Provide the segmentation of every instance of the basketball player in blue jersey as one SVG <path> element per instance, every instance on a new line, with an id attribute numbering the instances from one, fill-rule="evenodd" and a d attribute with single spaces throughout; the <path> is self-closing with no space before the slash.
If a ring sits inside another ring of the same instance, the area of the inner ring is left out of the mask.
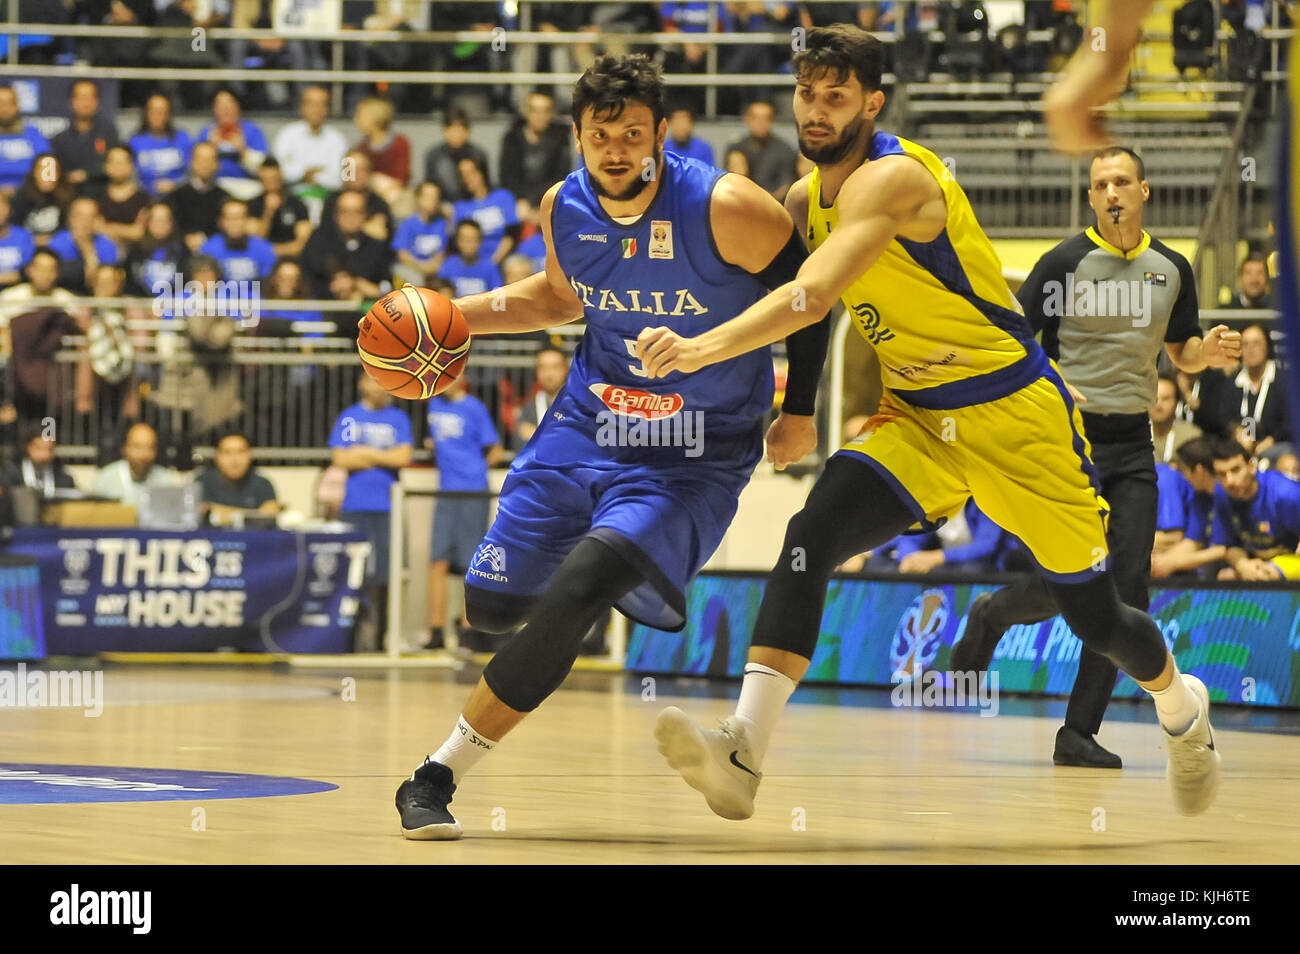
<path id="1" fill-rule="evenodd" d="M 600 59 L 577 83 L 573 100 L 574 132 L 584 166 L 550 189 L 539 206 L 547 257 L 544 271 L 496 291 L 457 300 L 473 334 L 535 332 L 584 317 L 588 325 L 564 387 L 513 464 L 502 489 L 497 518 L 472 559 L 466 578 L 467 616 L 473 628 L 497 634 L 523 628 L 490 662 L 449 737 L 399 788 L 396 800 L 405 837 L 419 840 L 458 839 L 463 830 L 447 807 L 465 774 L 566 678 L 588 629 L 613 606 L 648 625 L 675 631 L 685 625 L 685 586 L 715 550 L 736 510 L 737 499 L 763 452 L 762 422 L 773 401 L 772 361 L 766 348 L 753 349 L 696 373 L 650 377 L 634 354 L 637 336 L 649 320 L 696 334 L 717 327 L 794 277 L 807 254 L 786 210 L 752 181 L 664 151 L 667 128 L 662 77 L 645 56 Z M 817 443 L 811 416 L 828 336 L 827 320 L 801 330 L 787 342 L 791 364 L 783 411 L 767 434 L 769 458 L 780 467 L 805 456 Z"/>
<path id="2" fill-rule="evenodd" d="M 654 730 L 662 753 L 718 815 L 739 819 L 751 816 L 765 751 L 783 706 L 807 669 L 817 643 L 830 575 L 848 556 L 875 548 L 915 525 L 930 529 L 959 511 L 969 496 L 990 519 L 1026 543 L 1067 622 L 1087 647 L 1107 657 L 1153 696 L 1169 749 L 1169 778 L 1178 811 L 1195 815 L 1213 804 L 1221 766 L 1209 720 L 1209 695 L 1200 680 L 1180 673 L 1153 619 L 1121 602 L 1105 559 L 1107 513 L 1077 407 L 1066 385 L 1037 342 L 959 185 L 932 151 L 873 128 L 885 98 L 880 90 L 882 45 L 856 26 L 811 29 L 793 63 L 797 83 L 793 102 L 801 149 L 816 168 L 788 191 L 787 207 L 807 235 L 811 253 L 794 280 L 729 322 L 694 337 L 663 324 L 643 330 L 636 350 L 651 378 L 695 372 L 776 341 L 808 324 L 841 299 L 880 359 L 886 392 L 876 426 L 832 456 L 801 511 L 792 520 L 758 612 L 737 710 L 718 731 L 701 729 L 674 707 L 662 712 Z"/>

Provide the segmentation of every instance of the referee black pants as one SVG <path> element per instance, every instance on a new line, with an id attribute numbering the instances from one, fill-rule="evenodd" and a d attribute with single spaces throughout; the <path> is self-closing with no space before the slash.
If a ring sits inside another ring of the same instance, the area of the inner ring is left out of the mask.
<path id="1" fill-rule="evenodd" d="M 1148 577 L 1157 516 L 1157 483 L 1153 448 L 1149 435 L 1134 441 L 1134 427 L 1108 428 L 1098 416 L 1084 414 L 1085 424 L 1092 447 L 1092 458 L 1100 475 L 1102 494 L 1111 507 L 1108 526 L 1109 564 L 1121 601 L 1144 612 L 1149 608 Z M 1081 649 L 1080 664 L 1067 709 L 1065 724 L 1086 736 L 1097 734 L 1116 682 L 1117 668 L 1109 659 L 1085 647 Z M 1061 612 L 1041 576 L 1029 576 L 994 593 L 985 614 L 992 631 L 1002 633 L 1011 625 L 1042 622 Z M 1107 442 L 1110 431 L 1131 439 Z"/>

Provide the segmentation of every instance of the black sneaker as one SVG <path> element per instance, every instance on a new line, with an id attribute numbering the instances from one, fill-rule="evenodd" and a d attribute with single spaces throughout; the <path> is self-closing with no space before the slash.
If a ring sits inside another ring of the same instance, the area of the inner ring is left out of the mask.
<path id="1" fill-rule="evenodd" d="M 953 646 L 949 664 L 950 669 L 955 672 L 982 672 L 987 670 L 991 664 L 996 647 L 1003 634 L 993 630 L 986 618 L 987 607 L 995 593 L 989 592 L 980 595 L 973 600 L 967 611 L 967 623 L 961 639 Z"/>
<path id="2" fill-rule="evenodd" d="M 1054 765 L 1112 769 L 1122 769 L 1122 761 L 1119 756 L 1105 749 L 1090 735 L 1086 735 L 1067 726 L 1062 726 L 1057 734 L 1053 761 Z"/>
<path id="3" fill-rule="evenodd" d="M 400 814 L 402 834 L 409 840 L 455 840 L 462 836 L 462 826 L 449 812 L 448 807 L 456 789 L 450 769 L 440 763 L 426 762 L 417 769 L 412 778 L 403 781 L 396 793 L 396 806 Z"/>

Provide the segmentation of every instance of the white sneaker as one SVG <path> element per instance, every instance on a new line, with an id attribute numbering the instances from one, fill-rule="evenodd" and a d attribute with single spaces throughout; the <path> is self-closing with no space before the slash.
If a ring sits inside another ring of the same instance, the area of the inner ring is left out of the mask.
<path id="1" fill-rule="evenodd" d="M 1167 777 L 1171 785 L 1177 810 L 1183 815 L 1196 815 L 1206 810 L 1214 802 L 1221 774 L 1221 759 L 1216 749 L 1209 717 L 1209 700 L 1208 691 L 1200 678 L 1182 673 L 1183 684 L 1199 698 L 1200 710 L 1197 717 L 1186 731 L 1180 735 L 1171 735 L 1165 732 L 1169 757 L 1167 765 Z"/>
<path id="2" fill-rule="evenodd" d="M 691 787 L 703 793 L 711 810 L 725 819 L 742 820 L 751 817 L 754 811 L 754 798 L 762 775 L 747 766 L 754 760 L 744 729 L 732 718 L 723 721 L 718 730 L 702 729 L 690 720 L 683 711 L 675 707 L 667 707 L 657 718 L 654 731 L 660 753 Z"/>

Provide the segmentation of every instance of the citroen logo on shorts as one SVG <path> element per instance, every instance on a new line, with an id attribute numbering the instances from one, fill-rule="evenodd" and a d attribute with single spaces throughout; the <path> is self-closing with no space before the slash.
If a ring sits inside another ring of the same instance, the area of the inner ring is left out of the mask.
<path id="1" fill-rule="evenodd" d="M 492 573 L 503 573 L 506 568 L 506 556 L 503 548 L 485 543 L 479 550 L 475 556 L 473 565 L 476 569 L 486 566 Z"/>

